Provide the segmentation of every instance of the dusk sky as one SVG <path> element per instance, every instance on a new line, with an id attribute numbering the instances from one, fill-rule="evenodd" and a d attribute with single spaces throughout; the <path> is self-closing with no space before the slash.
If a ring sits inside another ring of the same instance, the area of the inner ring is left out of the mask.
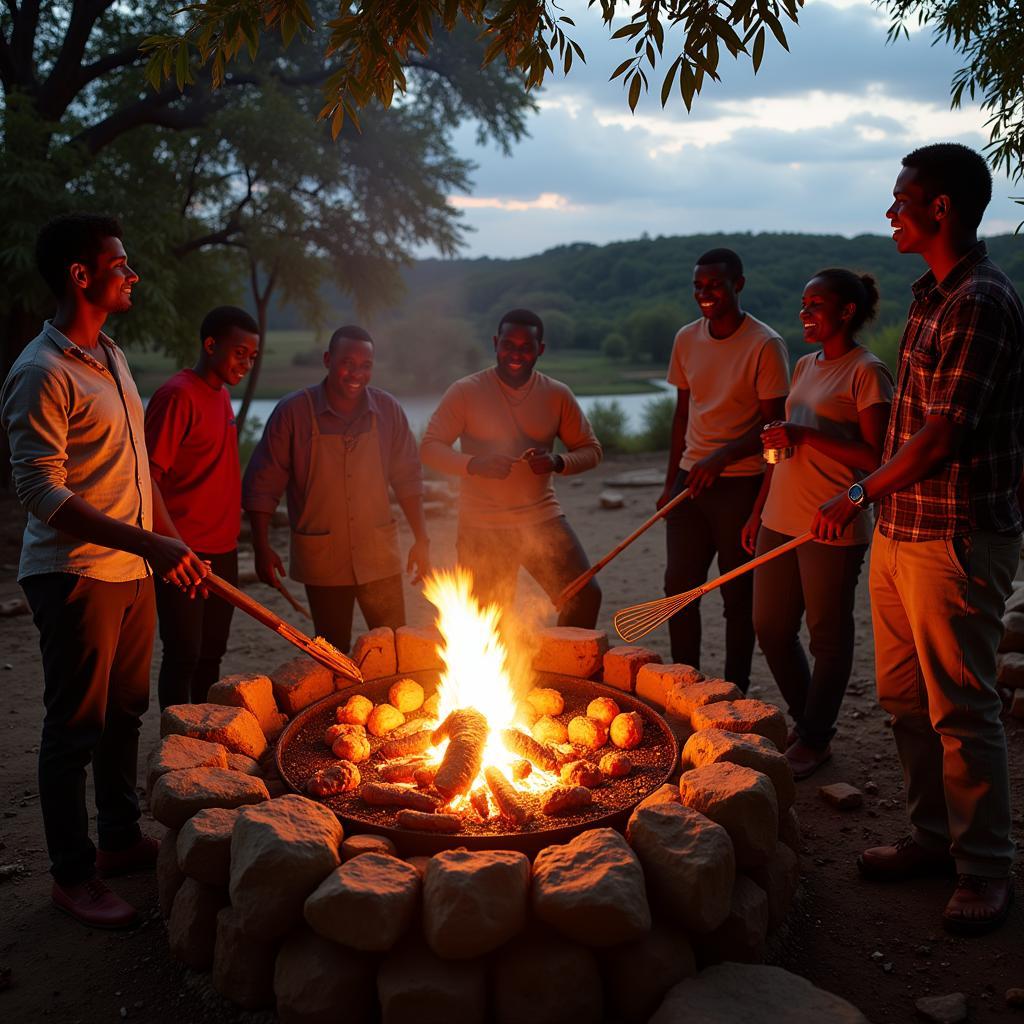
<path id="1" fill-rule="evenodd" d="M 988 139 L 984 115 L 976 105 L 950 111 L 950 80 L 962 61 L 949 46 L 933 45 L 930 29 L 887 46 L 885 17 L 866 0 L 808 0 L 798 26 L 788 26 L 789 54 L 770 39 L 760 73 L 754 77 L 749 61 L 738 63 L 723 54 L 720 83 L 707 84 L 688 115 L 676 91 L 663 111 L 659 101 L 662 71 L 652 76 L 652 88 L 631 115 L 621 83 L 607 81 L 609 74 L 633 49 L 625 40 L 610 41 L 597 9 L 587 10 L 584 0 L 567 0 L 564 11 L 577 22 L 571 33 L 586 52 L 587 64 L 575 63 L 569 77 L 554 76 L 538 95 L 541 110 L 529 120 L 529 135 L 510 157 L 475 144 L 473 128 L 465 127 L 457 138 L 459 150 L 478 164 L 471 195 L 451 197 L 472 229 L 464 255 L 515 258 L 576 241 L 602 243 L 639 237 L 721 231 L 777 231 L 844 234 L 888 233 L 884 215 L 902 156 L 915 147 L 934 141 L 958 141 L 980 149 Z M 1024 193 L 1024 185 L 999 177 L 981 232 L 991 234 L 1012 231 L 1024 214 L 1008 197 Z"/>

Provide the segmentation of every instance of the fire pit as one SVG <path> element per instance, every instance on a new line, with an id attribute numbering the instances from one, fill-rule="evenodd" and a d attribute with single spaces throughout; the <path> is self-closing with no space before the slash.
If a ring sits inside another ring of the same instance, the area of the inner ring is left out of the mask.
<path id="1" fill-rule="evenodd" d="M 606 780 L 593 790 L 593 804 L 580 811 L 555 817 L 541 813 L 544 789 L 526 790 L 521 795 L 533 818 L 515 827 L 498 813 L 484 821 L 474 814 L 463 814 L 461 830 L 425 833 L 402 828 L 397 821 L 398 809 L 368 806 L 355 791 L 318 798 L 337 814 L 347 830 L 387 835 L 406 854 L 428 854 L 457 845 L 472 849 L 517 849 L 531 854 L 553 843 L 563 842 L 584 828 L 607 826 L 622 828 L 635 805 L 669 779 L 678 761 L 678 746 L 666 722 L 651 708 L 630 695 L 592 681 L 548 673 L 536 673 L 537 686 L 560 691 L 565 701 L 564 711 L 554 718 L 566 726 L 574 717 L 584 716 L 591 701 L 601 696 L 614 701 L 623 713 L 637 713 L 643 717 L 644 731 L 642 743 L 628 752 L 634 767 L 628 776 Z M 428 694 L 435 692 L 440 673 L 423 671 L 382 678 L 332 694 L 306 709 L 291 721 L 278 740 L 276 759 L 280 776 L 292 790 L 308 795 L 307 784 L 315 773 L 337 761 L 323 741 L 325 730 L 336 721 L 336 710 L 358 692 L 377 704 L 387 703 L 390 686 L 407 677 L 421 684 Z M 381 769 L 389 763 L 379 752 L 388 741 L 386 737 L 370 737 L 371 757 L 358 765 L 363 783 L 385 782 Z M 590 755 L 594 762 L 614 748 L 610 743 Z M 408 717 L 409 721 L 433 722 L 419 711 Z M 552 775 L 545 789 L 558 785 L 559 777 Z M 573 757 L 565 750 L 563 754 L 569 761 Z"/>

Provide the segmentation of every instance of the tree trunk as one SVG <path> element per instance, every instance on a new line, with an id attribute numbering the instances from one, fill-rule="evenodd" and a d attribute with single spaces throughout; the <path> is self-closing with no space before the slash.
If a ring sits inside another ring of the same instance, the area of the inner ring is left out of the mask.
<path id="1" fill-rule="evenodd" d="M 271 297 L 276 284 L 277 268 L 273 268 L 269 273 L 264 287 L 260 289 L 257 260 L 250 254 L 250 284 L 257 311 L 257 319 L 260 343 L 256 358 L 247 380 L 246 387 L 241 406 L 236 418 L 237 434 L 241 438 L 250 407 L 254 398 L 262 362 L 266 347 L 268 311 Z"/>

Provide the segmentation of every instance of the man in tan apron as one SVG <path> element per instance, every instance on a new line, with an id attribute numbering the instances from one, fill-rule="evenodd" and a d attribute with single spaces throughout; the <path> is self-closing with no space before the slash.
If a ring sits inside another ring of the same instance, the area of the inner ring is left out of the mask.
<path id="1" fill-rule="evenodd" d="M 374 349 L 372 338 L 364 329 L 349 325 L 334 332 L 323 361 L 328 374 L 319 385 L 292 393 L 278 403 L 251 458 L 243 482 L 243 505 L 251 521 L 257 574 L 267 584 L 278 588 L 285 567 L 269 540 L 269 522 L 283 492 L 286 496 L 291 533 L 289 568 L 291 577 L 305 585 L 316 632 L 342 651 L 349 651 L 354 605 L 357 601 L 369 628 L 405 624 L 397 521 L 393 517 L 388 493 L 390 486 L 415 536 L 406 563 L 416 582 L 429 570 L 429 544 L 424 517 L 422 472 L 414 438 L 401 405 L 388 393 L 370 386 Z"/>
<path id="2" fill-rule="evenodd" d="M 494 340 L 496 366 L 456 381 L 443 397 L 424 434 L 420 451 L 424 464 L 461 479 L 457 549 L 459 563 L 473 571 L 476 596 L 507 609 L 513 605 L 519 568 L 524 568 L 554 601 L 563 588 L 589 567 L 587 556 L 558 504 L 552 481 L 553 474 L 568 475 L 592 469 L 601 461 L 602 448 L 568 386 L 534 370 L 543 349 L 543 321 L 530 310 L 517 309 L 504 314 Z M 593 580 L 559 611 L 559 625 L 594 628 L 600 607 L 602 591 Z M 567 450 L 559 455 L 552 451 L 556 438 L 561 440 Z"/>

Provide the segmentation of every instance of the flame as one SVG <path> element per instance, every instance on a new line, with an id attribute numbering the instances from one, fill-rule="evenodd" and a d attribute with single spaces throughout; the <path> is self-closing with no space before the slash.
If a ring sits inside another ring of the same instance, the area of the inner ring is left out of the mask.
<path id="1" fill-rule="evenodd" d="M 438 652 L 444 666 L 439 683 L 439 721 L 443 722 L 453 710 L 473 707 L 487 719 L 490 731 L 484 753 L 483 767 L 498 767 L 511 782 L 512 767 L 520 758 L 507 749 L 501 739 L 501 730 L 517 727 L 528 733 L 530 729 L 517 721 L 516 690 L 510 675 L 508 652 L 499 632 L 501 609 L 493 604 L 482 606 L 473 594 L 473 577 L 467 569 L 458 566 L 453 570 L 436 570 L 424 582 L 424 595 L 437 609 L 436 625 L 442 637 Z M 557 780 L 534 766 L 530 776 L 516 784 L 517 788 L 540 792 L 548 788 Z M 482 771 L 471 789 L 485 785 Z M 433 751 L 439 760 L 443 753 L 443 745 Z"/>

